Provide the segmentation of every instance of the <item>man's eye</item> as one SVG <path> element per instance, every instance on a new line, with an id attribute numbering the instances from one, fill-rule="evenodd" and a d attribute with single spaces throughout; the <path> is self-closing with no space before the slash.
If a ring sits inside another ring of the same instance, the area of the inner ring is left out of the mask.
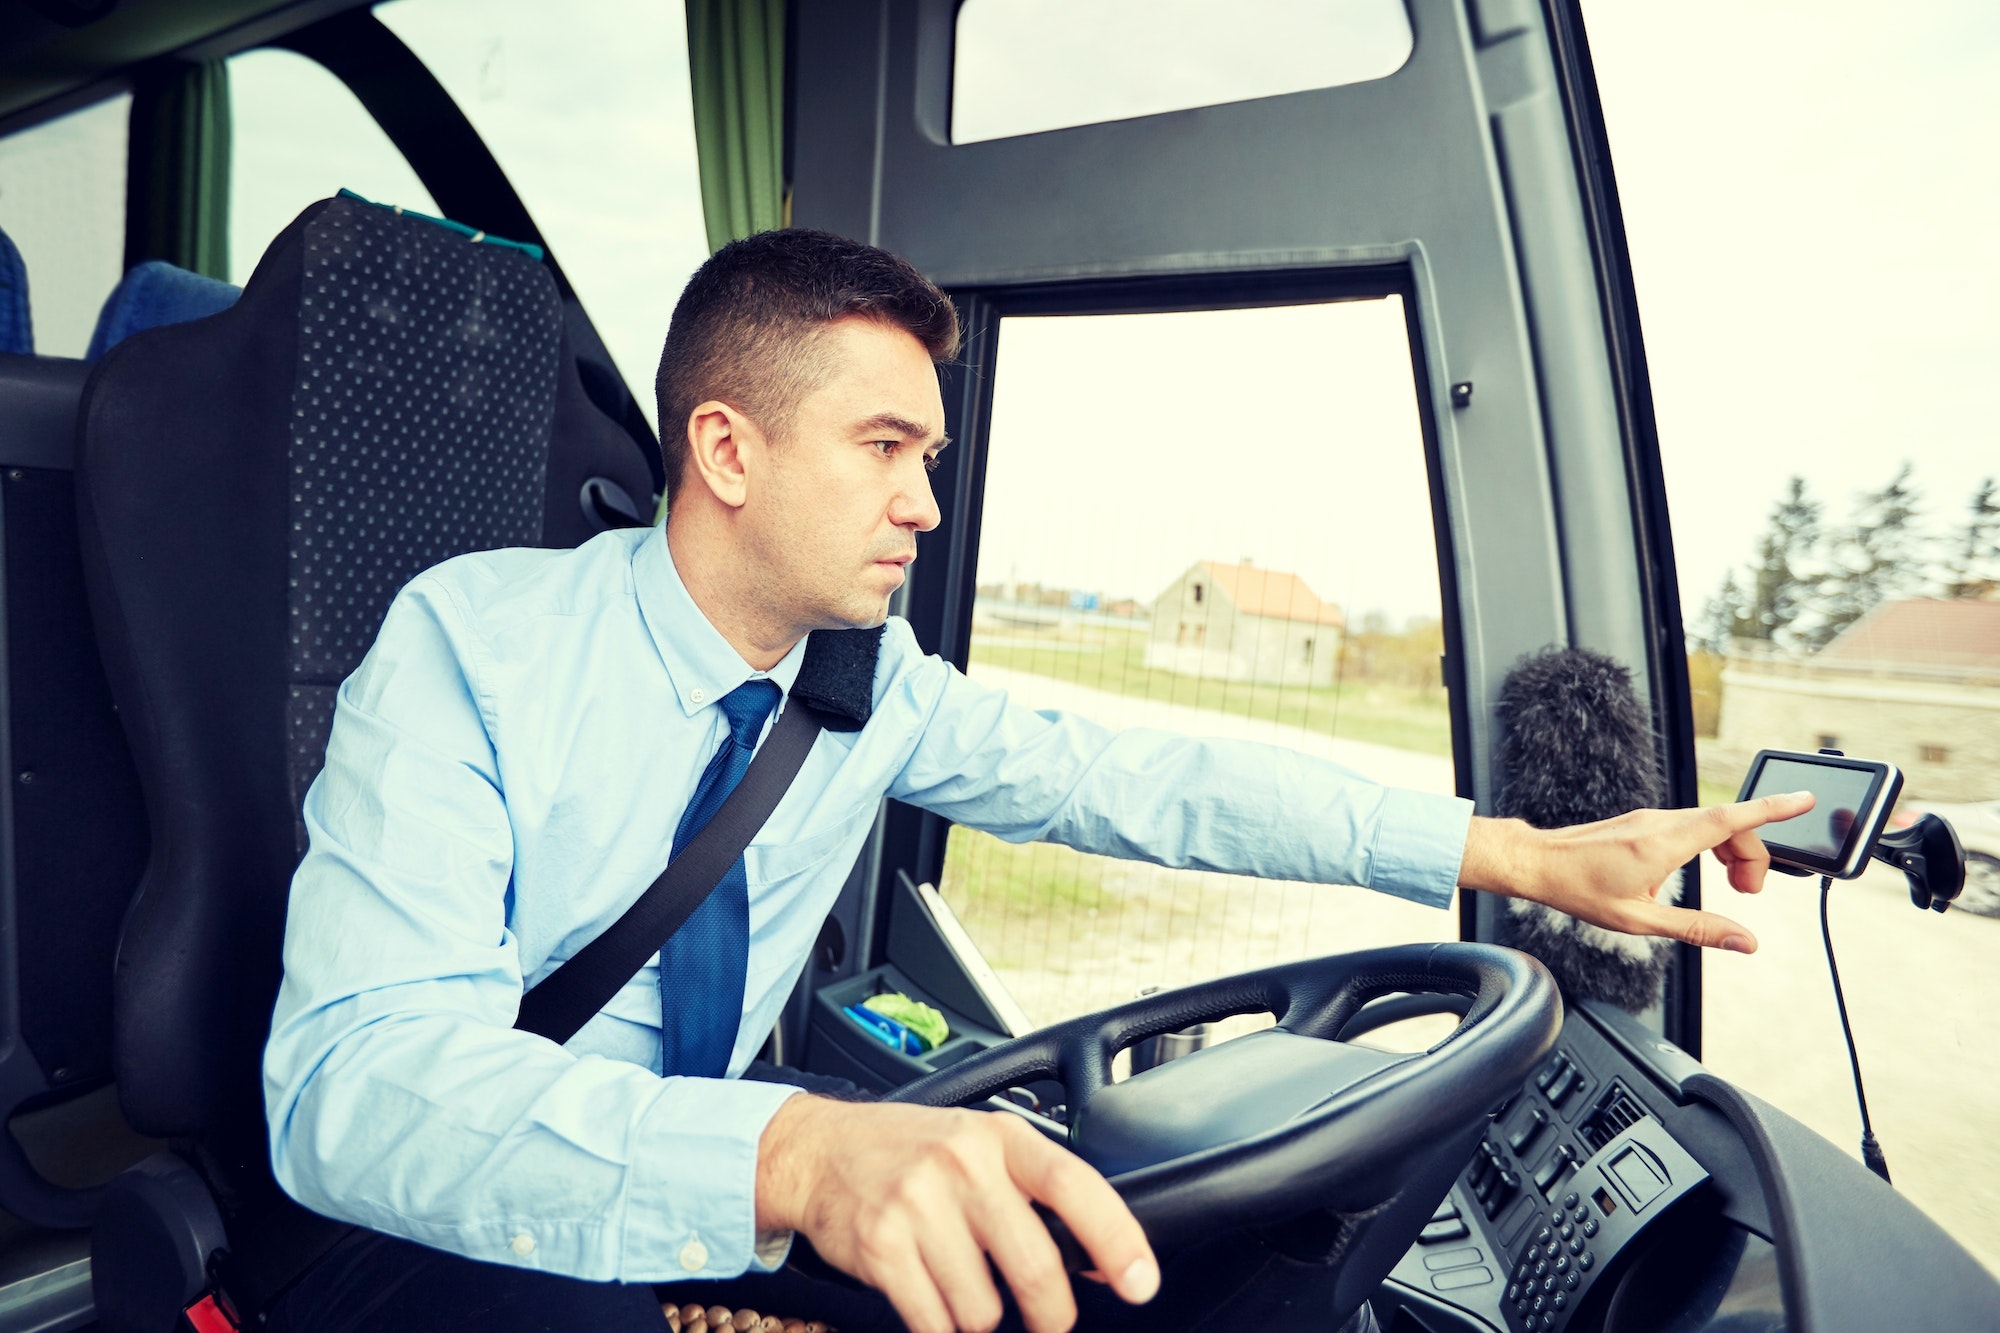
<path id="1" fill-rule="evenodd" d="M 879 440 L 871 442 L 872 446 L 885 455 L 893 454 L 900 442 L 893 440 Z"/>

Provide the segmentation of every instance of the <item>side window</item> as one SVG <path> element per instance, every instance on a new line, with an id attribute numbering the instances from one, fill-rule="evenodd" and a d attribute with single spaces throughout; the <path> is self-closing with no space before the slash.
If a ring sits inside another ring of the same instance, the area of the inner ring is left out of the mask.
<path id="1" fill-rule="evenodd" d="M 28 278 L 36 351 L 44 355 L 82 357 L 103 302 L 121 276 L 124 252 L 126 162 L 130 98 L 122 94 L 0 139 L 0 227 L 19 249 Z"/>
<path id="2" fill-rule="evenodd" d="M 1456 780 L 1441 665 L 1441 607 L 1429 485 L 1402 300 L 1392 298 L 1331 304 L 1181 313 L 1003 318 L 994 385 L 968 674 L 1031 707 L 1079 712 L 1107 725 L 1260 740 L 1330 759 L 1383 782 L 1453 794 Z M 1364 889 L 1281 883 L 1090 856 L 1050 844 L 1016 845 L 958 826 L 950 830 L 941 891 L 1032 1020 L 1042 1024 L 1126 999 L 1145 986 L 1169 986 L 1291 959 L 1387 943 L 1458 938 L 1458 916 Z"/>
<path id="3" fill-rule="evenodd" d="M 707 256 L 695 147 L 682 5 L 493 5 L 483 0 L 397 0 L 377 7 L 376 14 L 423 60 L 472 122 L 534 217 L 648 419 L 656 413 L 653 380 L 670 314 L 685 280 Z"/>
<path id="4" fill-rule="evenodd" d="M 335 76 L 314 61 L 289 51 L 259 48 L 228 60 L 232 124 L 230 235 L 230 279 L 241 285 L 273 238 L 308 205 L 346 188 L 373 200 L 434 214 L 437 208 L 409 165 L 354 95 Z"/>

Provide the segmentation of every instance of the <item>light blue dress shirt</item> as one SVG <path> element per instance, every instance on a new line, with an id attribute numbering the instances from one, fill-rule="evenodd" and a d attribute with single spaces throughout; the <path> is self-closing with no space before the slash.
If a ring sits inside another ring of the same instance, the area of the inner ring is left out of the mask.
<path id="1" fill-rule="evenodd" d="M 284 1188 L 316 1211 L 468 1256 L 606 1281 L 729 1276 L 783 1257 L 753 1224 L 757 1140 L 790 1087 L 737 1079 L 774 1025 L 887 794 L 1014 842 L 1045 839 L 1090 852 L 1276 878 L 1369 886 L 1443 908 L 1454 888 L 1471 810 L 1464 800 L 1380 787 L 1335 765 L 1284 749 L 1137 729 L 1114 733 L 1077 716 L 1029 711 L 920 650 L 906 622 L 889 621 L 874 681 L 874 716 L 860 731 L 823 733 L 790 790 L 746 852 L 751 934 L 743 1010 L 727 1080 L 662 1076 L 657 966 L 647 967 L 565 1046 L 512 1030 L 521 994 L 611 925 L 666 864 L 678 819 L 727 728 L 716 701 L 756 675 L 693 604 L 658 528 L 607 533 L 572 551 L 502 550 L 457 558 L 420 575 L 396 597 L 372 651 L 341 688 L 324 769 L 304 801 L 311 846 L 292 883 L 282 986 L 264 1063 L 272 1161 Z M 804 652 L 803 643 L 766 674 L 789 691 Z"/>

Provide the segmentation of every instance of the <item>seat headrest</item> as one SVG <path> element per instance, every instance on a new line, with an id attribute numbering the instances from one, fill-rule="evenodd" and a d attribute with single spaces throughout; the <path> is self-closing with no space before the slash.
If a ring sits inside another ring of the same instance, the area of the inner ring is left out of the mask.
<path id="1" fill-rule="evenodd" d="M 144 330 L 199 319 L 225 310 L 239 298 L 241 290 L 234 285 L 155 260 L 136 265 L 121 279 L 102 307 L 85 358 L 88 362 L 98 360 L 107 350 L 131 335 Z"/>

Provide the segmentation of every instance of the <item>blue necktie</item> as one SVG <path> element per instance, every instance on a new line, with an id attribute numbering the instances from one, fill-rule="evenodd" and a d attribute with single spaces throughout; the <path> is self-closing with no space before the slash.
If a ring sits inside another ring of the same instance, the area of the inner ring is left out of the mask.
<path id="1" fill-rule="evenodd" d="M 720 1077 L 726 1073 L 741 1020 L 746 977 L 749 930 L 747 874 L 740 855 L 718 884 L 662 948 L 659 982 L 663 1008 L 663 1074 Z M 764 724 L 781 697 L 778 685 L 768 680 L 750 680 L 718 701 L 731 732 L 704 772 L 674 838 L 670 857 L 678 857 L 685 846 L 713 817 L 747 771 Z"/>

